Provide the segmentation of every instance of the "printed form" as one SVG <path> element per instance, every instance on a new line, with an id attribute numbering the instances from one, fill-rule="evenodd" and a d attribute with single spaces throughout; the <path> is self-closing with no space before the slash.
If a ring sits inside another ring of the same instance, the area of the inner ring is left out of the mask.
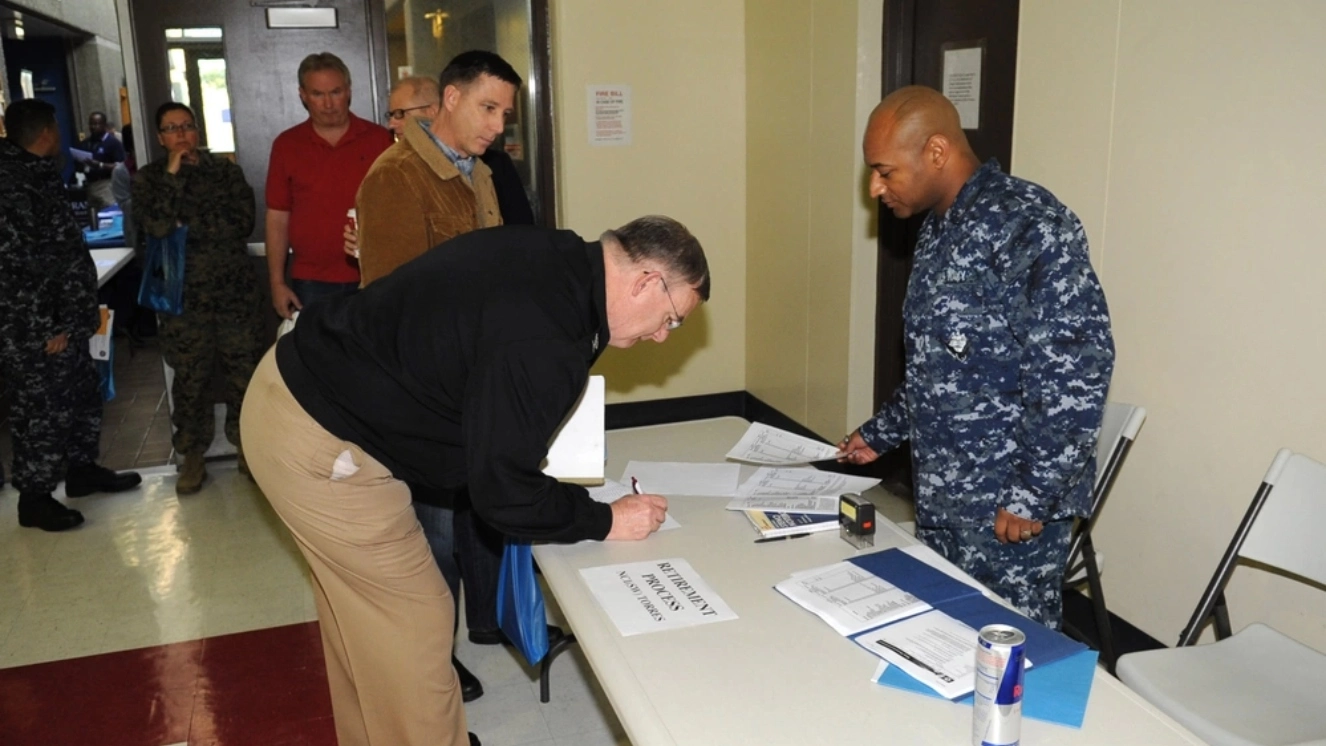
<path id="1" fill-rule="evenodd" d="M 827 444 L 759 423 L 752 423 L 740 440 L 726 455 L 728 459 L 758 464 L 781 465 L 804 464 L 816 461 L 834 459 L 841 455 L 835 446 Z"/>
<path id="2" fill-rule="evenodd" d="M 842 635 L 851 636 L 932 609 L 930 605 L 868 571 L 848 562 L 840 562 L 809 572 L 800 573 L 775 585 L 776 590 L 821 618 Z"/>

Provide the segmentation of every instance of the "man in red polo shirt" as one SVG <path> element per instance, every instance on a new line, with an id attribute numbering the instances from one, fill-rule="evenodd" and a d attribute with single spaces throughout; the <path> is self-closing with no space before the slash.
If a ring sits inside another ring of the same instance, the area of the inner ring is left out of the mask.
<path id="1" fill-rule="evenodd" d="M 344 62 L 334 54 L 324 52 L 310 55 L 302 61 L 298 71 L 300 99 L 310 115 L 306 121 L 281 133 L 272 144 L 266 187 L 266 247 L 273 307 L 284 318 L 290 318 L 294 311 L 318 297 L 358 287 L 360 273 L 354 259 L 343 252 L 343 236 L 347 210 L 353 207 L 360 182 L 378 156 L 392 144 L 391 131 L 351 114 L 351 76 Z M 290 282 L 286 282 L 287 253 L 292 254 L 289 268 Z"/>

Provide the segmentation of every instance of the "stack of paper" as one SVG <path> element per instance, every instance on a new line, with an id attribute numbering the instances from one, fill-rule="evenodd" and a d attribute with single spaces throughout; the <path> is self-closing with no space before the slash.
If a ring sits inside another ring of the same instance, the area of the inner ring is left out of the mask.
<path id="1" fill-rule="evenodd" d="M 877 485 L 880 479 L 852 476 L 806 468 L 775 468 L 761 467 L 737 489 L 737 498 L 728 503 L 728 510 L 755 510 L 834 515 L 838 514 L 838 497 L 845 493 L 859 493 Z"/>

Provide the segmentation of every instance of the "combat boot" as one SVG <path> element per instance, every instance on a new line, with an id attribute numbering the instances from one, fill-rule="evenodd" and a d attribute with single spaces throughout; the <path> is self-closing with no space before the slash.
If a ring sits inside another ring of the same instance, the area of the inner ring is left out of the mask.
<path id="1" fill-rule="evenodd" d="M 141 476 L 133 471 L 117 472 L 93 463 L 70 467 L 66 473 L 65 486 L 66 496 L 73 498 L 84 497 L 97 492 L 106 493 L 120 492 L 136 488 L 141 484 Z"/>
<path id="2" fill-rule="evenodd" d="M 67 508 L 48 494 L 20 493 L 18 512 L 19 524 L 24 527 L 33 527 L 52 532 L 62 531 L 76 527 L 84 522 L 84 517 L 79 511 Z"/>
<path id="3" fill-rule="evenodd" d="M 204 455 L 202 450 L 186 453 L 183 465 L 180 467 L 176 485 L 176 495 L 187 495 L 194 494 L 200 491 L 207 476 L 205 465 Z"/>

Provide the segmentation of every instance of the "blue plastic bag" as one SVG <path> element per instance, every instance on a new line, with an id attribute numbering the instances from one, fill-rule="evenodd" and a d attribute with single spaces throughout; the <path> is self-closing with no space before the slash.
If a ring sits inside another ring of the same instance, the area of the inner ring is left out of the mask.
<path id="1" fill-rule="evenodd" d="M 179 316 L 183 310 L 182 300 L 184 285 L 185 251 L 188 230 L 186 226 L 180 225 L 164 238 L 147 236 L 147 249 L 143 265 L 143 273 L 138 296 L 138 304 L 161 313 Z"/>
<path id="2" fill-rule="evenodd" d="M 531 544 L 508 539 L 505 545 L 499 577 L 497 615 L 499 626 L 530 665 L 538 664 L 548 652 L 547 624 L 543 594 L 534 570 Z"/>

